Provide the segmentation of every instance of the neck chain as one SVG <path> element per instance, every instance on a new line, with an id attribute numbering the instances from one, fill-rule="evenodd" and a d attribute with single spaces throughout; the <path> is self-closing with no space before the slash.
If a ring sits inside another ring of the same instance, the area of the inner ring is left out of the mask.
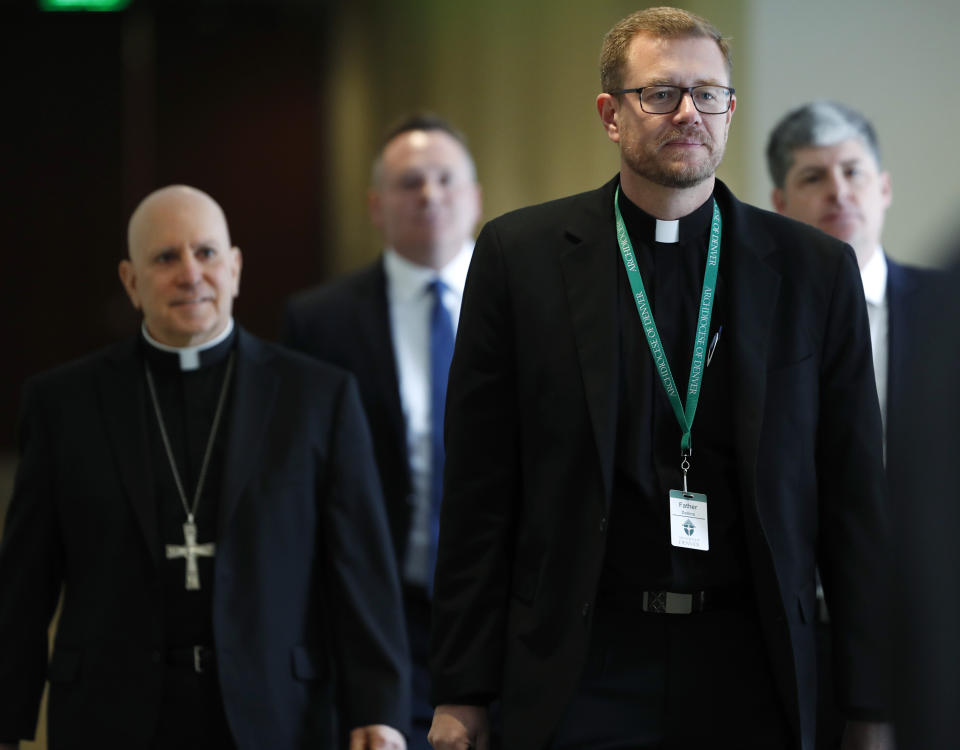
<path id="1" fill-rule="evenodd" d="M 221 419 L 234 363 L 234 353 L 231 352 L 228 361 L 194 494 L 192 505 L 189 504 L 175 460 L 162 415 L 152 374 L 149 365 L 145 363 L 146 378 L 163 443 L 174 480 L 186 517 L 184 528 L 185 545 L 181 546 L 166 545 L 166 559 L 181 557 L 186 558 L 186 589 L 195 590 L 200 588 L 199 573 L 196 560 L 197 556 L 214 556 L 214 543 L 197 545 L 197 531 L 195 521 L 195 516 L 204 485 L 213 447 Z"/>
<path id="2" fill-rule="evenodd" d="M 145 365 L 147 381 L 160 432 L 173 476 L 188 522 L 193 523 L 205 481 L 211 455 L 222 414 L 234 361 L 234 354 L 230 353 L 225 374 L 199 474 L 192 504 L 188 506 L 188 501 L 174 457 L 160 407 L 152 374 L 149 365 Z"/>

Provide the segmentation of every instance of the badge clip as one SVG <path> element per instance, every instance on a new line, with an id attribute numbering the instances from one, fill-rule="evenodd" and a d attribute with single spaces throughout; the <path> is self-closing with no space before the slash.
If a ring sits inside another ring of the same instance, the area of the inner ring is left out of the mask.
<path id="1" fill-rule="evenodd" d="M 681 464 L 683 488 L 683 494 L 688 497 L 690 494 L 688 489 L 687 476 L 690 466 L 689 458 L 692 454 L 692 449 L 690 448 L 681 451 Z"/>

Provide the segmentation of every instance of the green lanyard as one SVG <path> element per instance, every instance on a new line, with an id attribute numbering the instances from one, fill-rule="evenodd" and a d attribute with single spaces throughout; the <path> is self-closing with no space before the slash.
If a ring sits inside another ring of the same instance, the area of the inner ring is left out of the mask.
<path id="1" fill-rule="evenodd" d="M 648 301 L 631 242 L 618 205 L 620 190 L 618 185 L 615 195 L 614 203 L 618 241 L 623 261 L 634 296 L 635 302 L 655 366 L 682 431 L 681 454 L 685 458 L 691 454 L 691 431 L 698 402 L 708 344 L 710 322 L 714 300 L 719 261 L 722 223 L 717 202 L 713 200 L 713 214 L 708 252 L 699 311 L 699 316 L 693 350 L 685 410 L 681 404 L 676 384 L 672 375 Z"/>

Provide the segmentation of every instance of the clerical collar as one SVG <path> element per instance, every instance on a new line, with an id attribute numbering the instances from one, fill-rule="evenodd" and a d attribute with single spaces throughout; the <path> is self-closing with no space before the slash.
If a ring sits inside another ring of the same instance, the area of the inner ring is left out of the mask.
<path id="1" fill-rule="evenodd" d="M 675 221 L 667 221 L 657 219 L 629 200 L 621 188 L 619 199 L 619 207 L 628 231 L 633 242 L 671 244 L 680 243 L 684 244 L 694 241 L 705 241 L 712 219 L 713 195 L 708 198 L 702 205 L 689 214 Z"/>
<path id="2" fill-rule="evenodd" d="M 236 336 L 234 322 L 231 316 L 224 331 L 213 339 L 195 346 L 179 347 L 169 346 L 158 341 L 150 335 L 144 322 L 141 327 L 141 339 L 147 345 L 142 347 L 151 364 L 170 370 L 193 371 L 219 362 L 225 359 L 234 346 Z"/>

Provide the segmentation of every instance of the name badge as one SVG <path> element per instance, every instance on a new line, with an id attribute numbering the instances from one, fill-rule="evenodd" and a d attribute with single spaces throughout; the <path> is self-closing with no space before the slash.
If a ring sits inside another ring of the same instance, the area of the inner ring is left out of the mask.
<path id="1" fill-rule="evenodd" d="M 671 535 L 671 542 L 673 546 L 688 549 L 704 551 L 709 550 L 708 518 L 707 511 L 707 498 L 705 494 L 671 490 L 669 494 Z"/>

